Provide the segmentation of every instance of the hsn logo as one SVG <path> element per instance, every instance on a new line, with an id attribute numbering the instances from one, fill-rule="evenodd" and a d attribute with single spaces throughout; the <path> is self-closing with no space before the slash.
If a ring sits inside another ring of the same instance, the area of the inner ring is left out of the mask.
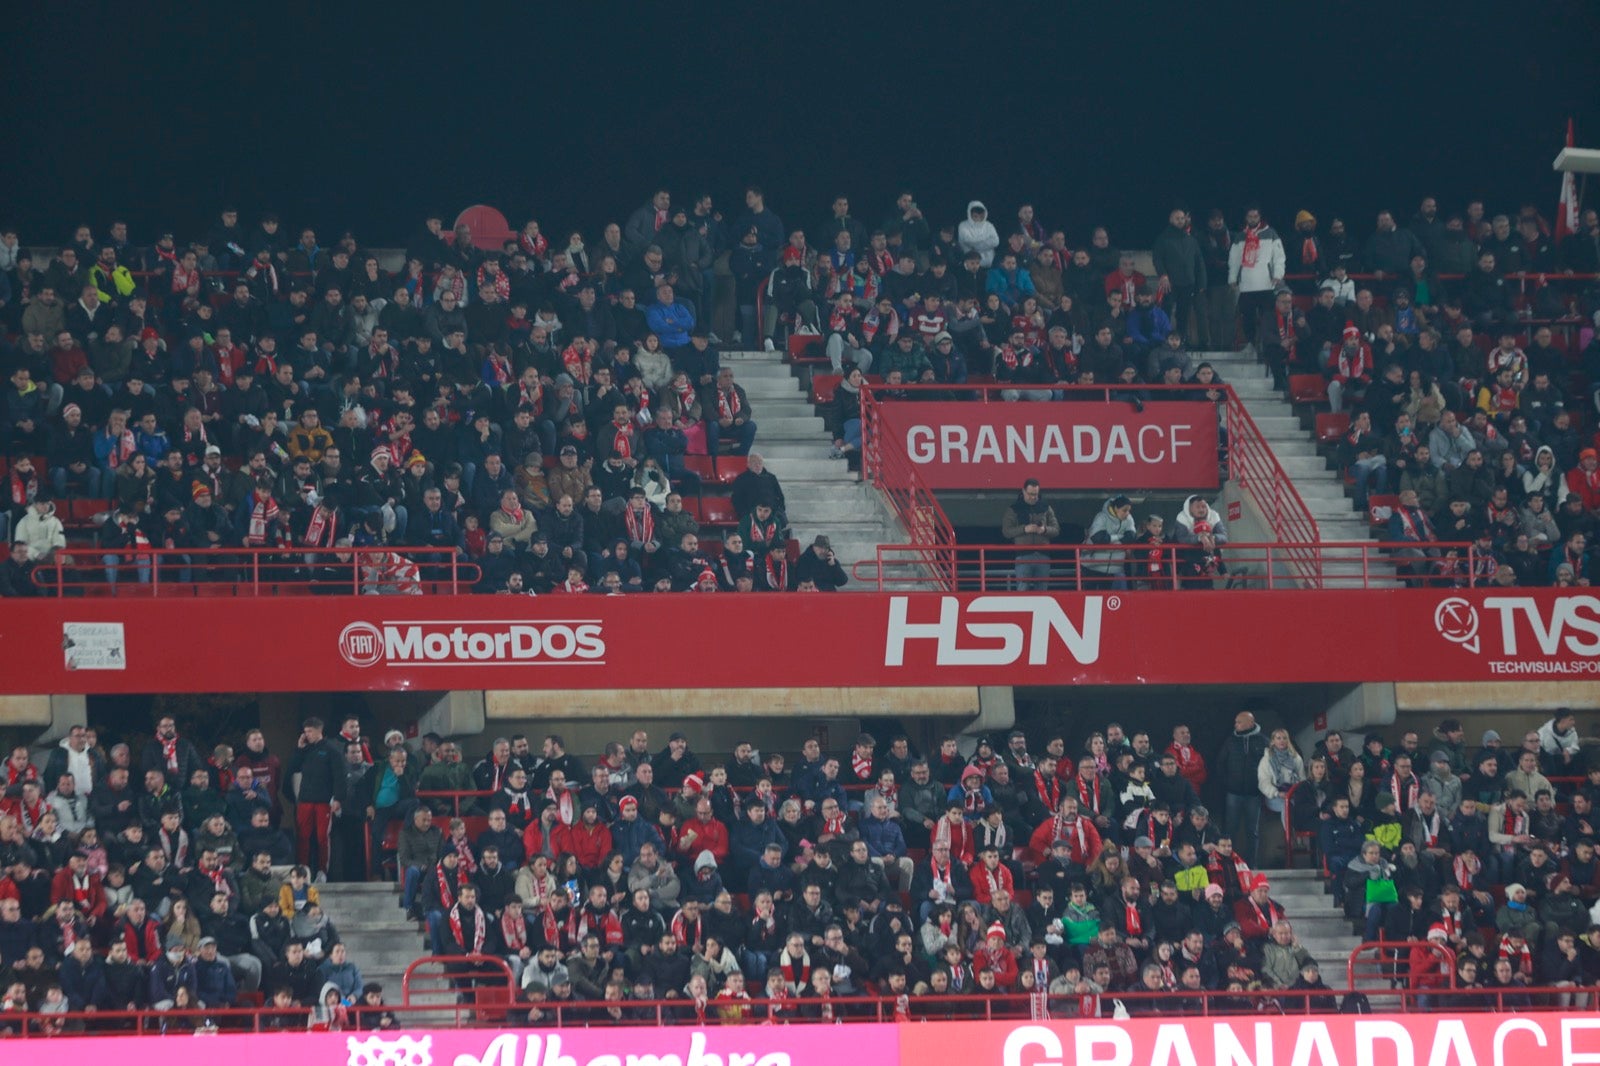
<path id="1" fill-rule="evenodd" d="M 1026 651 L 1028 665 L 1045 665 L 1049 660 L 1057 639 L 1078 664 L 1090 665 L 1099 659 L 1103 610 L 1108 606 L 1106 597 L 1090 596 L 1083 598 L 1081 619 L 1075 623 L 1057 599 L 1049 596 L 978 596 L 964 605 L 954 596 L 940 596 L 938 621 L 912 622 L 907 619 L 911 597 L 897 596 L 890 599 L 884 666 L 903 666 L 907 641 L 928 640 L 936 641 L 935 662 L 937 666 L 1004 666 L 1018 662 Z M 972 620 L 996 615 L 1026 616 L 1027 622 Z M 980 646 L 959 646 L 962 635 L 985 643 Z M 1113 596 L 1109 608 L 1115 610 L 1121 603 Z"/>

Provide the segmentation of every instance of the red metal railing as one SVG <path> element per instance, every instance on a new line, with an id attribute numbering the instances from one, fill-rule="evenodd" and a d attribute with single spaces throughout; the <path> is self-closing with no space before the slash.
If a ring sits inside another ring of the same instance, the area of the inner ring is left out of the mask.
<path id="1" fill-rule="evenodd" d="M 46 595 L 140 597 L 326 595 L 396 594 L 469 594 L 482 572 L 451 548 L 420 547 L 266 548 L 103 549 L 85 546 L 65 548 L 33 573 L 33 580 Z"/>
<path id="2" fill-rule="evenodd" d="M 957 545 L 939 548 L 913 544 L 878 546 L 876 558 L 855 563 L 854 577 L 887 592 L 925 587 L 929 570 L 949 576 L 948 591 L 1013 592 L 1020 586 L 1050 591 L 1175 590 L 1226 587 L 1230 589 L 1364 589 L 1395 586 L 1401 582 L 1431 588 L 1481 587 L 1488 583 L 1487 568 L 1473 544 L 1360 541 L 1301 544 L 1263 543 L 1228 543 L 1217 550 L 1226 571 L 1213 574 L 1196 567 L 1197 546 L 1166 543 L 1154 549 L 1146 545 Z M 1016 572 L 1020 556 L 1030 556 L 1022 562 L 1049 568 L 1019 579 Z M 1396 558 L 1394 551 L 1423 549 L 1435 554 L 1425 558 Z"/>
<path id="3" fill-rule="evenodd" d="M 1281 549 L 1278 560 L 1297 571 L 1308 584 L 1316 583 L 1315 546 L 1321 537 L 1316 521 L 1255 422 L 1231 387 L 1221 382 L 1223 418 L 1227 433 L 1227 477 L 1256 503 Z M 929 536 L 912 526 L 927 522 L 922 507 L 932 508 L 945 525 L 949 525 L 931 492 L 923 485 L 903 447 L 880 431 L 879 406 L 894 399 L 885 398 L 886 386 L 865 382 L 862 389 L 863 474 L 883 491 L 907 529 L 911 543 L 931 549 L 926 571 L 942 578 L 953 575 L 945 565 L 943 536 Z M 1129 385 L 1111 384 L 1051 386 L 1051 390 L 1100 397 L 1107 402 L 1127 402 L 1130 395 L 1170 392 L 1194 395 L 1195 385 Z M 990 384 L 908 385 L 897 388 L 910 396 L 957 392 L 981 403 L 1002 402 L 1000 394 L 1006 386 Z M 1063 407 L 1062 419 L 1070 418 L 1071 407 Z"/>
<path id="4" fill-rule="evenodd" d="M 761 1024 L 777 1007 L 779 1021 L 802 1024 L 879 1023 L 899 1020 L 902 1006 L 913 1021 L 1028 1019 L 1038 1006 L 1030 995 L 1015 993 L 908 996 L 904 1003 L 894 996 L 833 996 L 829 1018 L 817 1017 L 818 1000 L 812 997 L 737 1000 L 712 998 L 699 1004 L 689 997 L 643 1000 L 522 1000 L 491 975 L 476 976 L 456 974 L 455 1002 L 349 1008 L 351 1030 L 366 1028 L 367 1015 L 393 1014 L 400 1028 L 499 1028 L 525 1020 L 549 1028 L 656 1026 L 675 1024 Z M 1319 989 L 1193 990 L 1140 990 L 1049 994 L 1045 1011 L 1052 1018 L 1111 1017 L 1119 1006 L 1134 1016 L 1220 1017 L 1255 1014 L 1304 1015 L 1336 1013 L 1345 994 L 1363 990 L 1333 986 Z M 17 1037 L 28 1039 L 64 1035 L 120 1037 L 192 1032 L 257 1032 L 329 1028 L 314 1024 L 308 1007 L 180 1010 L 92 1011 L 49 1014 L 8 1012 L 3 1019 Z M 1600 1005 L 1600 991 L 1593 987 L 1530 986 L 1504 987 L 1386 988 L 1368 991 L 1386 1013 L 1593 1011 Z M 466 968 L 476 956 L 435 960 Z"/>
<path id="5" fill-rule="evenodd" d="M 924 588 L 931 584 L 947 589 L 953 587 L 955 572 L 947 566 L 956 547 L 954 527 L 933 493 L 927 486 L 903 446 L 883 447 L 884 436 L 879 427 L 879 403 L 873 401 L 869 388 L 862 389 L 862 428 L 863 474 L 882 491 L 906 532 L 910 545 L 919 554 L 920 583 Z"/>

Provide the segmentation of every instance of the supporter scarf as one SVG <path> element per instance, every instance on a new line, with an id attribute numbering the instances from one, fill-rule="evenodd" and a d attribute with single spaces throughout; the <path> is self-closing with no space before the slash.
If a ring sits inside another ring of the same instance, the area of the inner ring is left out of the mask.
<path id="1" fill-rule="evenodd" d="M 13 471 L 10 480 L 10 495 L 12 503 L 21 507 L 25 507 L 33 501 L 37 494 L 37 478 L 24 478 L 20 472 Z"/>
<path id="2" fill-rule="evenodd" d="M 1258 263 L 1260 252 L 1262 226 L 1258 225 L 1253 227 L 1248 227 L 1244 230 L 1241 266 L 1245 268 L 1254 268 Z"/>
<path id="3" fill-rule="evenodd" d="M 449 883 L 445 865 L 441 862 L 436 865 L 435 871 L 437 887 L 439 892 L 442 907 L 453 907 L 455 900 L 455 893 Z M 460 876 L 458 870 L 458 883 L 465 883 L 465 878 Z"/>
<path id="4" fill-rule="evenodd" d="M 466 884 L 471 875 L 477 871 L 477 863 L 473 856 L 469 842 L 464 837 L 451 841 L 458 858 L 457 878 L 459 883 Z"/>
<path id="5" fill-rule="evenodd" d="M 964 981 L 966 968 L 964 964 L 959 964 L 950 970 L 950 990 L 954 993 L 958 993 L 962 991 L 964 987 Z"/>
<path id="6" fill-rule="evenodd" d="M 1440 923 L 1444 929 L 1451 943 L 1460 936 L 1461 924 L 1461 913 L 1446 910 L 1441 912 Z"/>
<path id="7" fill-rule="evenodd" d="M 1280 345 L 1286 350 L 1293 350 L 1298 338 L 1293 325 L 1292 316 L 1288 316 L 1281 313 L 1275 312 L 1275 322 Z"/>
<path id="8" fill-rule="evenodd" d="M 1420 789 L 1420 780 L 1413 774 L 1407 783 L 1403 785 L 1398 773 L 1391 775 L 1389 790 L 1396 798 L 1399 813 L 1403 813 L 1415 806 Z"/>
<path id="9" fill-rule="evenodd" d="M 502 938 L 508 952 L 519 953 L 526 944 L 526 922 L 521 906 L 512 905 L 504 907 L 501 918 Z"/>
<path id="10" fill-rule="evenodd" d="M 679 405 L 679 418 L 688 417 L 689 413 L 695 402 L 695 390 L 692 382 L 685 381 L 684 385 L 673 388 Z"/>
<path id="11" fill-rule="evenodd" d="M 1304 238 L 1302 243 L 1301 260 L 1301 266 L 1310 270 L 1318 262 L 1320 255 L 1317 241 L 1314 235 L 1308 234 Z"/>
<path id="12" fill-rule="evenodd" d="M 763 558 L 763 565 L 768 588 L 773 591 L 784 591 L 787 587 L 787 572 L 788 566 L 787 559 L 776 552 L 768 552 Z"/>
<path id="13" fill-rule="evenodd" d="M 624 513 L 625 526 L 630 540 L 649 545 L 654 539 L 654 518 L 652 508 L 647 504 L 641 511 L 630 507 Z"/>
<path id="14" fill-rule="evenodd" d="M 880 784 L 877 789 L 878 794 L 882 796 L 890 806 L 892 810 L 897 803 L 899 788 L 898 784 Z"/>
<path id="15" fill-rule="evenodd" d="M 1008 889 L 1008 872 L 1001 865 L 991 869 L 985 865 L 980 868 L 990 892 L 991 898 L 995 892 L 1004 889 Z"/>
<path id="16" fill-rule="evenodd" d="M 17 803 L 17 815 L 22 829 L 25 834 L 31 834 L 37 827 L 46 808 L 42 799 L 30 807 Z"/>
<path id="17" fill-rule="evenodd" d="M 1232 867 L 1231 872 L 1237 883 L 1239 891 L 1247 894 L 1252 873 L 1249 866 L 1238 853 L 1223 857 L 1220 852 L 1213 852 L 1207 863 L 1208 872 L 1213 873 L 1220 879 L 1230 872 L 1224 864 L 1231 861 Z"/>
<path id="18" fill-rule="evenodd" d="M 835 1018 L 834 1010 L 831 993 L 824 993 L 819 996 L 821 1002 L 819 1016 L 820 1020 L 824 1022 L 832 1022 Z"/>
<path id="19" fill-rule="evenodd" d="M 165 768 L 168 773 L 176 773 L 179 769 L 177 752 L 179 739 L 175 733 L 171 738 L 165 738 L 161 740 Z"/>
<path id="20" fill-rule="evenodd" d="M 157 832 L 163 850 L 167 853 L 170 865 L 177 869 L 187 869 L 190 843 L 188 833 L 180 828 L 175 837 L 163 827 Z"/>
<path id="21" fill-rule="evenodd" d="M 560 923 L 548 896 L 543 905 L 541 915 L 542 934 L 544 939 L 544 944 L 554 947 L 559 951 L 562 946 L 560 932 Z"/>
<path id="22" fill-rule="evenodd" d="M 952 864 L 948 863 L 941 871 L 936 859 L 930 859 L 930 870 L 933 887 L 937 890 L 940 901 L 954 901 Z"/>
<path id="23" fill-rule="evenodd" d="M 589 585 L 585 582 L 581 580 L 574 582 L 570 578 L 563 582 L 561 588 L 568 593 L 587 593 L 589 590 Z"/>
<path id="24" fill-rule="evenodd" d="M 1474 876 L 1481 867 L 1481 861 L 1474 856 L 1470 857 L 1458 855 L 1453 861 L 1453 873 L 1456 883 L 1462 891 L 1470 893 L 1472 889 Z"/>
<path id="25" fill-rule="evenodd" d="M 276 500 L 269 495 L 263 498 L 258 495 L 254 499 L 251 507 L 245 544 L 249 546 L 264 546 L 267 542 L 268 532 L 272 524 L 278 520 L 280 511 Z"/>
<path id="26" fill-rule="evenodd" d="M 670 928 L 672 933 L 679 943 L 687 947 L 693 947 L 701 943 L 703 939 L 703 919 L 697 918 L 690 925 L 681 909 L 673 917 Z"/>
<path id="27" fill-rule="evenodd" d="M 893 1015 L 893 1020 L 898 1023 L 903 1022 L 908 1022 L 912 1020 L 909 1008 L 909 995 L 901 994 L 894 1000 Z"/>
<path id="28" fill-rule="evenodd" d="M 304 545 L 308 547 L 316 547 L 331 546 L 336 543 L 338 526 L 336 513 L 320 505 L 314 508 L 304 535 Z M 367 759 L 370 765 L 370 754 Z"/>
<path id="29" fill-rule="evenodd" d="M 1052 841 L 1065 839 L 1072 843 L 1072 858 L 1081 863 L 1089 860 L 1086 836 L 1083 819 L 1075 816 L 1069 820 L 1058 814 L 1055 818 L 1052 833 Z"/>
<path id="30" fill-rule="evenodd" d="M 1093 778 L 1092 788 L 1087 787 L 1081 774 L 1076 778 L 1081 807 L 1086 809 L 1097 815 L 1102 813 L 1101 802 L 1101 783 L 1098 773 Z"/>
<path id="31" fill-rule="evenodd" d="M 524 510 L 519 500 L 509 507 L 502 505 L 501 512 L 509 518 L 514 526 L 520 526 L 524 518 Z"/>
<path id="32" fill-rule="evenodd" d="M 137 450 L 136 439 L 131 431 L 124 430 L 112 447 L 107 456 L 107 463 L 112 469 L 116 469 L 131 458 Z"/>
<path id="33" fill-rule="evenodd" d="M 1031 966 L 1035 979 L 1035 988 L 1039 990 L 1048 989 L 1050 961 L 1046 959 L 1034 959 Z"/>
<path id="34" fill-rule="evenodd" d="M 81 876 L 73 875 L 72 880 L 72 896 L 79 911 L 85 913 L 89 911 L 90 885 L 89 876 L 86 874 Z"/>
<path id="35" fill-rule="evenodd" d="M 1252 897 L 1246 897 L 1256 914 L 1264 929 L 1270 929 L 1280 920 L 1284 917 L 1284 910 L 1269 898 L 1265 911 Z"/>
<path id="36" fill-rule="evenodd" d="M 1060 795 L 1060 781 L 1053 777 L 1046 779 L 1042 773 L 1035 768 L 1033 776 L 1037 796 L 1046 810 L 1054 810 L 1059 807 Z"/>
<path id="37" fill-rule="evenodd" d="M 486 266 L 481 266 L 478 271 L 477 278 L 478 287 L 481 293 L 487 282 L 493 288 L 502 301 L 510 298 L 510 277 L 503 271 L 498 271 L 492 275 L 488 274 Z M 542 235 L 539 241 L 543 241 Z"/>
<path id="38" fill-rule="evenodd" d="M 743 403 L 736 388 L 722 389 L 718 388 L 717 393 L 717 398 L 719 419 L 734 419 L 740 417 L 743 412 Z"/>
<path id="39" fill-rule="evenodd" d="M 1133 937 L 1139 937 L 1143 932 L 1142 921 L 1137 902 L 1124 900 L 1126 935 Z"/>
<path id="40" fill-rule="evenodd" d="M 486 923 L 481 910 L 475 909 L 470 913 L 473 921 L 472 944 L 469 954 L 478 955 L 482 953 L 486 935 Z M 466 937 L 462 922 L 459 904 L 455 904 L 449 911 L 449 918 L 451 933 L 458 947 L 466 948 Z"/>
<path id="41" fill-rule="evenodd" d="M 852 771 L 860 781 L 869 781 L 872 777 L 873 761 L 871 756 L 863 756 L 857 751 L 853 751 L 851 759 Z"/>
<path id="42" fill-rule="evenodd" d="M 1419 811 L 1419 823 L 1423 830 L 1425 842 L 1425 848 L 1432 848 L 1436 846 L 1438 839 L 1441 819 L 1440 813 L 1436 810 L 1431 819 L 1422 818 Z"/>
<path id="43" fill-rule="evenodd" d="M 548 240 L 543 233 L 531 237 L 525 230 L 519 237 L 519 246 L 528 254 L 534 258 L 543 260 L 548 248 Z"/>
<path id="44" fill-rule="evenodd" d="M 962 797 L 965 811 L 971 814 L 982 812 L 987 805 L 983 801 L 981 786 L 976 790 L 964 789 Z"/>
<path id="45" fill-rule="evenodd" d="M 512 369 L 510 361 L 497 354 L 489 358 L 489 367 L 494 379 L 494 384 L 499 387 L 506 387 L 512 382 Z"/>
<path id="46" fill-rule="evenodd" d="M 1370 374 L 1372 368 L 1370 349 L 1364 344 L 1359 344 L 1353 349 L 1347 346 L 1341 346 L 1337 361 L 1339 378 L 1356 379 Z"/>
<path id="47" fill-rule="evenodd" d="M 1510 836 L 1526 835 L 1528 828 L 1528 816 L 1526 812 L 1518 813 L 1508 806 L 1504 810 L 1503 830 L 1504 834 Z"/>
<path id="48" fill-rule="evenodd" d="M 1035 989 L 1029 993 L 1029 1016 L 1032 1021 L 1043 1021 L 1051 1019 L 1048 1003 L 1048 994 L 1047 990 L 1036 985 Z"/>
<path id="49" fill-rule="evenodd" d="M 1514 970 L 1530 976 L 1532 972 L 1531 950 L 1525 940 L 1519 945 L 1512 945 L 1511 936 L 1501 936 L 1497 954 L 1497 958 L 1510 960 Z"/>
<path id="50" fill-rule="evenodd" d="M 570 826 L 575 823 L 577 813 L 574 809 L 574 800 L 570 789 L 562 789 L 560 795 L 556 795 L 553 787 L 546 790 L 545 797 L 557 806 L 558 820 L 561 824 Z M 588 590 L 586 584 L 582 591 Z"/>
<path id="51" fill-rule="evenodd" d="M 1436 539 L 1435 532 L 1427 515 L 1420 508 L 1416 509 L 1401 507 L 1395 509 L 1410 539 L 1425 542 L 1430 542 Z"/>
<path id="52" fill-rule="evenodd" d="M 525 821 L 532 816 L 532 810 L 531 797 L 526 790 L 519 792 L 513 791 L 508 786 L 501 788 L 507 798 L 507 810 L 508 818 L 515 820 Z M 503 777 L 504 769 L 497 766 L 495 770 L 497 780 Z"/>
<path id="53" fill-rule="evenodd" d="M 573 941 L 580 942 L 583 938 L 592 933 L 600 939 L 603 946 L 612 947 L 620 946 L 624 939 L 619 917 L 611 910 L 596 911 L 586 906 L 578 912 L 571 930 Z"/>
<path id="54" fill-rule="evenodd" d="M 750 531 L 748 539 L 753 550 L 755 545 L 768 545 L 760 551 L 770 551 L 771 546 L 777 544 L 778 534 L 778 524 L 775 517 L 763 523 L 752 516 L 750 520 Z"/>
<path id="55" fill-rule="evenodd" d="M 30 763 L 19 770 L 8 760 L 5 765 L 6 773 L 7 791 L 18 787 L 26 781 L 38 781 L 38 773 L 35 767 Z"/>
<path id="56" fill-rule="evenodd" d="M 61 952 L 63 956 L 68 954 L 78 938 L 78 931 L 77 924 L 74 920 L 58 921 L 61 944 Z"/>
<path id="57" fill-rule="evenodd" d="M 200 273 L 198 269 L 192 270 L 187 270 L 176 260 L 173 265 L 171 280 L 171 292 L 175 294 L 186 292 L 191 285 L 198 285 L 200 278 Z"/>
<path id="58" fill-rule="evenodd" d="M 212 869 L 203 871 L 213 884 L 213 895 L 219 892 L 231 898 L 232 890 L 227 880 L 224 868 L 219 865 Z"/>
<path id="59" fill-rule="evenodd" d="M 784 976 L 786 985 L 790 988 L 803 987 L 809 980 L 811 969 L 809 954 L 803 951 L 798 958 L 789 955 L 786 948 L 780 955 L 780 968 Z"/>
<path id="60" fill-rule="evenodd" d="M 842 814 L 825 820 L 822 827 L 822 832 L 835 835 L 844 835 L 847 831 L 847 815 Z"/>

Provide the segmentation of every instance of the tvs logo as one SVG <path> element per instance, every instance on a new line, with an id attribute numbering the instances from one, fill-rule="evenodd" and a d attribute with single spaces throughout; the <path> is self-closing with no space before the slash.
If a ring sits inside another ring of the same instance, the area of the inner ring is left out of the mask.
<path id="1" fill-rule="evenodd" d="M 352 623 L 343 628 L 338 639 L 338 652 L 349 665 L 362 669 L 377 666 L 604 665 L 606 649 L 601 624 L 596 619 L 517 623 L 498 621 Z"/>
<path id="2" fill-rule="evenodd" d="M 1434 624 L 1441 637 L 1450 642 L 1461 645 L 1471 652 L 1476 653 L 1481 649 L 1478 635 L 1480 624 L 1477 610 L 1470 602 L 1459 597 L 1452 597 L 1439 602 L 1434 614 Z"/>
<path id="3" fill-rule="evenodd" d="M 909 597 L 899 596 L 890 599 L 884 666 L 904 666 L 907 642 L 915 640 L 936 641 L 935 664 L 939 666 L 1006 666 L 1018 662 L 1026 652 L 1027 664 L 1035 666 L 1048 664 L 1057 638 L 1076 662 L 1086 666 L 1099 660 L 1103 611 L 1115 611 L 1122 605 L 1119 597 L 1084 597 L 1081 621 L 1074 623 L 1058 600 L 1051 596 L 1009 595 L 1001 596 L 978 596 L 963 606 L 955 596 L 939 597 L 939 618 L 932 622 L 908 622 Z M 987 615 L 1027 616 L 1028 622 L 980 620 Z M 963 635 L 988 643 L 963 647 L 958 643 Z"/>

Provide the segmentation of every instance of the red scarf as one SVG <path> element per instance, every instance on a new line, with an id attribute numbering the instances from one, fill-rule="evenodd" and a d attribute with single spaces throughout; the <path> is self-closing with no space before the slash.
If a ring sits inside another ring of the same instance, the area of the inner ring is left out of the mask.
<path id="1" fill-rule="evenodd" d="M 1414 773 L 1408 785 L 1402 785 L 1397 773 L 1391 776 L 1389 791 L 1396 797 L 1399 813 L 1403 813 L 1415 806 L 1420 789 L 1420 781 Z"/>
<path id="2" fill-rule="evenodd" d="M 674 916 L 671 923 L 670 930 L 679 943 L 688 947 L 694 947 L 703 941 L 702 919 L 696 918 L 691 926 L 680 909 Z"/>
<path id="3" fill-rule="evenodd" d="M 512 380 L 512 368 L 510 362 L 502 356 L 494 355 L 489 358 L 489 365 L 497 386 L 503 387 L 509 385 Z"/>
<path id="4" fill-rule="evenodd" d="M 254 499 L 251 507 L 247 534 L 243 542 L 248 546 L 259 547 L 267 545 L 269 529 L 279 518 L 279 508 L 277 502 L 269 495 L 263 499 L 258 495 Z"/>
<path id="5" fill-rule="evenodd" d="M 767 552 L 763 558 L 763 564 L 768 588 L 774 591 L 784 591 L 787 587 L 787 572 L 788 564 L 787 559 L 777 552 Z M 752 529 L 756 524 L 752 523 Z"/>
<path id="6" fill-rule="evenodd" d="M 510 518 L 514 526 L 520 526 L 524 517 L 524 511 L 519 500 L 509 508 L 504 505 L 501 508 L 502 513 Z"/>
<path id="7" fill-rule="evenodd" d="M 835 835 L 842 835 L 847 832 L 847 815 L 842 813 L 832 818 L 826 819 L 823 824 L 822 832 Z"/>
<path id="8" fill-rule="evenodd" d="M 1245 228 L 1241 260 L 1241 266 L 1245 268 L 1252 268 L 1257 265 L 1260 252 L 1262 226 L 1258 226 Z"/>
<path id="9" fill-rule="evenodd" d="M 1415 517 L 1413 517 L 1413 509 L 1402 507 L 1395 509 L 1407 533 L 1419 541 L 1430 542 L 1436 539 L 1436 535 L 1427 514 L 1419 508 L 1414 510 Z"/>
<path id="10" fill-rule="evenodd" d="M 561 824 L 570 826 L 575 823 L 577 813 L 574 809 L 574 800 L 570 789 L 562 789 L 560 795 L 556 795 L 553 788 L 546 791 L 545 796 L 557 806 L 558 820 Z M 582 591 L 587 591 L 586 584 Z"/>
<path id="11" fill-rule="evenodd" d="M 1510 936 L 1501 936 L 1497 954 L 1498 959 L 1509 959 L 1512 963 L 1513 969 L 1525 975 L 1532 976 L 1531 950 L 1525 940 L 1520 946 L 1513 946 L 1510 942 Z"/>
<path id="12" fill-rule="evenodd" d="M 718 388 L 717 393 L 719 419 L 734 419 L 740 416 L 743 410 L 743 404 L 736 388 L 730 388 L 725 390 Z"/>
<path id="13" fill-rule="evenodd" d="M 592 370 L 591 359 L 586 349 L 580 352 L 576 346 L 569 346 L 562 353 L 563 366 L 566 371 L 573 379 L 575 383 L 581 386 L 589 384 Z"/>
<path id="14" fill-rule="evenodd" d="M 231 888 L 227 880 L 224 868 L 220 865 L 212 869 L 203 871 L 213 883 L 213 894 L 221 893 L 231 898 Z"/>
<path id="15" fill-rule="evenodd" d="M 1246 898 L 1256 913 L 1264 928 L 1271 929 L 1284 915 L 1284 910 L 1269 898 L 1265 911 L 1251 896 Z"/>
<path id="16" fill-rule="evenodd" d="M 1080 806 L 1092 812 L 1097 815 L 1101 813 L 1101 783 L 1098 774 L 1093 777 L 1092 800 L 1091 799 L 1091 790 L 1086 787 L 1082 774 L 1077 777 L 1077 784 L 1080 800 Z"/>
<path id="17" fill-rule="evenodd" d="M 303 538 L 304 545 L 308 547 L 317 547 L 332 546 L 337 541 L 337 513 L 318 505 L 313 511 Z M 371 763 L 370 754 L 366 760 Z"/>
<path id="18" fill-rule="evenodd" d="M 455 899 L 455 892 L 450 885 L 445 865 L 441 862 L 436 865 L 436 880 L 442 907 L 453 907 Z M 461 876 L 458 871 L 457 883 L 465 883 L 466 878 Z"/>
<path id="19" fill-rule="evenodd" d="M 930 859 L 930 868 L 932 880 L 934 887 L 943 886 L 943 890 L 940 895 L 941 900 L 953 901 L 954 897 L 953 888 L 953 876 L 952 869 L 953 863 L 947 863 L 942 871 L 939 866 L 936 859 Z"/>
<path id="20" fill-rule="evenodd" d="M 1298 338 L 1293 325 L 1292 317 L 1275 312 L 1276 326 L 1280 344 L 1286 351 L 1294 351 Z"/>
<path id="21" fill-rule="evenodd" d="M 624 513 L 625 524 L 630 540 L 649 545 L 654 539 L 654 520 L 652 508 L 647 504 L 642 511 L 629 507 Z"/>
<path id="22" fill-rule="evenodd" d="M 1230 872 L 1224 864 L 1229 861 L 1232 865 L 1231 873 L 1235 877 L 1240 892 L 1247 893 L 1252 875 L 1249 865 L 1236 853 L 1225 857 L 1219 852 L 1213 852 L 1207 862 L 1208 873 L 1213 874 L 1213 882 L 1218 882 Z"/>
<path id="23" fill-rule="evenodd" d="M 1088 854 L 1086 835 L 1083 818 L 1074 816 L 1069 822 L 1058 814 L 1054 820 L 1052 834 L 1052 844 L 1057 840 L 1067 839 L 1073 845 L 1071 849 L 1073 860 L 1085 864 L 1094 858 Z"/>
<path id="24" fill-rule="evenodd" d="M 477 863 L 473 856 L 469 842 L 464 838 L 453 842 L 454 849 L 458 857 L 457 875 L 459 883 L 466 884 L 471 875 L 477 871 Z"/>
<path id="25" fill-rule="evenodd" d="M 180 262 L 174 261 L 172 273 L 171 292 L 175 294 L 185 292 L 193 284 L 198 284 L 200 277 L 199 269 L 185 270 Z"/>
<path id="26" fill-rule="evenodd" d="M 852 771 L 858 779 L 864 782 L 872 780 L 873 761 L 870 755 L 864 757 L 857 752 L 853 750 L 851 760 Z"/>
<path id="27" fill-rule="evenodd" d="M 1527 834 L 1528 822 L 1528 816 L 1526 812 L 1518 813 L 1508 806 L 1504 810 L 1503 830 L 1504 834 L 1510 836 L 1518 836 Z"/>
<path id="28" fill-rule="evenodd" d="M 165 766 L 168 773 L 176 773 L 179 769 L 177 753 L 178 747 L 178 738 L 175 733 L 174 737 L 162 739 L 161 742 Z"/>
<path id="29" fill-rule="evenodd" d="M 1453 873 L 1457 884 L 1463 892 L 1471 892 L 1475 875 L 1481 867 L 1481 861 L 1475 856 L 1469 857 L 1458 855 L 1453 861 Z"/>
<path id="30" fill-rule="evenodd" d="M 625 459 L 633 457 L 633 440 L 631 423 L 625 423 L 620 426 L 613 424 L 613 437 L 612 450 L 615 457 Z"/>
<path id="31" fill-rule="evenodd" d="M 1033 775 L 1036 792 L 1043 806 L 1048 810 L 1054 810 L 1059 807 L 1060 795 L 1060 781 L 1053 777 L 1047 779 L 1041 772 L 1036 769 Z"/>
<path id="32" fill-rule="evenodd" d="M 482 911 L 475 908 L 472 912 L 473 924 L 471 955 L 481 955 L 486 935 L 486 924 Z M 452 936 L 459 947 L 466 948 L 466 938 L 462 923 L 459 904 L 450 907 L 449 919 Z"/>
<path id="33" fill-rule="evenodd" d="M 38 771 L 31 763 L 27 763 L 19 770 L 8 760 L 5 765 L 7 789 L 16 788 L 26 781 L 38 781 Z"/>
<path id="34" fill-rule="evenodd" d="M 1137 901 L 1130 901 L 1124 900 L 1125 913 L 1126 935 L 1136 938 L 1142 934 L 1142 918 L 1138 908 Z"/>

